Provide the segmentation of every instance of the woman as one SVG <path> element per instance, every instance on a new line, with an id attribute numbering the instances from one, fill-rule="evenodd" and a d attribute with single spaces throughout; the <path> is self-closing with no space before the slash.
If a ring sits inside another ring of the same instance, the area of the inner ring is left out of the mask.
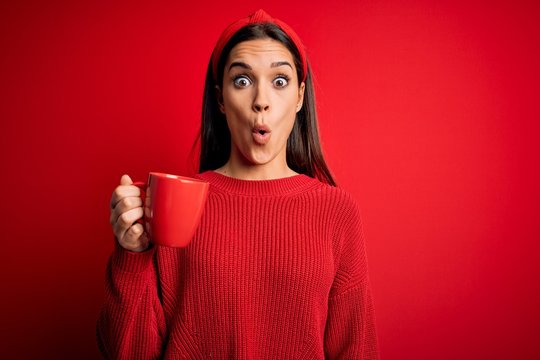
<path id="1" fill-rule="evenodd" d="M 261 10 L 230 25 L 221 36 L 215 48 L 208 68 L 204 97 L 201 134 L 200 178 L 210 182 L 210 192 L 201 223 L 189 247 L 178 249 L 152 246 L 138 221 L 143 216 L 138 190 L 126 174 L 111 198 L 111 222 L 117 241 L 107 272 L 107 298 L 98 322 L 98 342 L 106 358 L 273 359 L 371 359 L 378 358 L 373 312 L 359 211 L 354 199 L 337 187 L 323 159 L 318 138 L 312 78 L 304 49 L 294 30 Z"/>

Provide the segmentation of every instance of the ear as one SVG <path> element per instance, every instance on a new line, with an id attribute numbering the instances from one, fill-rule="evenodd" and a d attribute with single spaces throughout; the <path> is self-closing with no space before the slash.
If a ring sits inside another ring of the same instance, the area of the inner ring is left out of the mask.
<path id="1" fill-rule="evenodd" d="M 217 84 L 215 87 L 215 93 L 216 97 L 220 110 L 223 114 L 225 113 L 224 109 L 224 105 L 222 92 L 219 86 Z"/>
<path id="2" fill-rule="evenodd" d="M 302 82 L 299 87 L 298 94 L 298 100 L 296 110 L 296 112 L 299 112 L 301 109 L 303 105 L 304 94 L 305 90 L 305 84 L 306 83 Z"/>

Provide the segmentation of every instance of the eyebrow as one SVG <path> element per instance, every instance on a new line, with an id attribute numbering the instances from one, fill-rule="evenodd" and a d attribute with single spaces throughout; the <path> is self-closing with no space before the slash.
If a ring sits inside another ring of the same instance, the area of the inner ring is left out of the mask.
<path id="1" fill-rule="evenodd" d="M 246 63 L 240 61 L 236 61 L 231 63 L 228 70 L 229 71 L 234 67 L 240 67 L 245 69 L 252 70 L 252 67 Z M 283 66 L 288 66 L 292 69 L 293 69 L 292 65 L 289 62 L 285 61 L 277 61 L 279 62 L 275 62 L 271 63 L 271 68 Z"/>

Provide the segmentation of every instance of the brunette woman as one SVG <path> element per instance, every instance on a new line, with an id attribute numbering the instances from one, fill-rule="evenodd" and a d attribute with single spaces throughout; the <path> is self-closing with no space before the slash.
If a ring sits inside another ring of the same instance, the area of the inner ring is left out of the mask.
<path id="1" fill-rule="evenodd" d="M 218 40 L 208 67 L 202 112 L 200 170 L 196 177 L 210 182 L 210 191 L 201 222 L 191 243 L 186 248 L 169 248 L 152 245 L 138 220 L 143 214 L 138 189 L 125 174 L 111 199 L 111 221 L 117 242 L 107 270 L 107 298 L 98 322 L 98 342 L 105 358 L 142 359 L 162 358 L 215 359 L 377 359 L 378 351 L 364 242 L 358 205 L 349 194 L 337 187 L 323 158 L 318 135 L 312 76 L 304 48 L 299 38 L 289 26 L 261 10 L 230 25 Z"/>

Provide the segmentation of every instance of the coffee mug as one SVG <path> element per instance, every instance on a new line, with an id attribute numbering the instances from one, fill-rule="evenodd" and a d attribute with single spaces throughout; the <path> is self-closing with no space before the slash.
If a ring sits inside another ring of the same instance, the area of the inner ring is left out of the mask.
<path id="1" fill-rule="evenodd" d="M 205 181 L 188 177 L 155 172 L 150 172 L 147 183 L 139 182 L 133 183 L 141 189 L 141 197 L 143 201 L 144 216 L 139 222 L 143 224 L 151 242 L 158 245 L 172 247 L 184 247 L 188 245 L 192 238 L 200 221 L 208 195 L 209 183 Z"/>

